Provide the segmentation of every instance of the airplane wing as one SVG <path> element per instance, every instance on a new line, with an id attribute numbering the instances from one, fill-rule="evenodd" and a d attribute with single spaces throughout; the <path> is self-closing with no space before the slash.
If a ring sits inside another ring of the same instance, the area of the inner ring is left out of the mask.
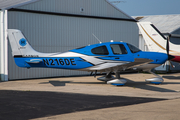
<path id="1" fill-rule="evenodd" d="M 93 70 L 103 71 L 101 72 L 112 71 L 118 71 L 134 68 L 140 68 L 142 65 L 147 64 L 153 61 L 154 60 L 139 58 L 135 58 L 134 62 L 121 61 L 117 61 L 113 62 L 107 61 L 102 62 L 102 60 L 100 64 L 97 64 L 90 68 L 87 69 L 94 71 Z"/>
<path id="2" fill-rule="evenodd" d="M 154 61 L 150 59 L 136 58 L 135 57 L 135 61 L 130 63 L 125 66 L 127 66 L 127 70 L 128 69 L 136 67 L 139 67 L 143 65 L 147 64 L 151 62 L 152 62 Z"/>
<path id="3" fill-rule="evenodd" d="M 123 70 L 135 68 L 136 69 L 141 68 L 141 66 L 142 66 L 149 63 L 153 61 L 153 60 L 148 59 L 144 59 L 140 58 L 141 59 L 135 58 L 135 60 L 136 61 L 127 63 L 120 65 L 114 66 L 110 68 L 111 70 L 115 70 L 122 71 Z M 108 68 L 105 70 L 110 69 Z"/>

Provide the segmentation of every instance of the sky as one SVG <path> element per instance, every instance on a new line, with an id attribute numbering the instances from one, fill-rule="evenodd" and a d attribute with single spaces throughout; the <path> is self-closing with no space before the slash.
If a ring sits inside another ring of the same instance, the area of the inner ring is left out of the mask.
<path id="1" fill-rule="evenodd" d="M 117 6 L 118 8 L 130 16 L 139 16 L 156 15 L 163 15 L 176 14 L 180 14 L 180 0 L 107 0 Z"/>

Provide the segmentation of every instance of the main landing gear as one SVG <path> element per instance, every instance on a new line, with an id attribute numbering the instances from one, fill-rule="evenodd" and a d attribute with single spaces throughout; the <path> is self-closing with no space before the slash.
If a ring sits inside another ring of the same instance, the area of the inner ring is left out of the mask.
<path id="1" fill-rule="evenodd" d="M 114 85 L 117 86 L 122 86 L 128 81 L 126 79 L 120 78 L 120 72 L 116 72 L 115 75 L 117 77 L 112 76 L 112 73 L 110 72 L 108 72 L 105 76 L 97 78 L 97 80 L 103 81 L 107 83 L 108 84 Z M 164 81 L 162 77 L 154 73 L 150 70 L 148 72 L 156 76 L 156 77 L 148 79 L 145 79 L 145 81 L 153 84 L 160 84 Z"/>
<path id="2" fill-rule="evenodd" d="M 97 80 L 104 81 L 108 83 L 106 84 L 110 84 L 118 86 L 122 86 L 128 81 L 122 78 L 120 78 L 120 72 L 116 72 L 115 75 L 117 77 L 112 76 L 112 73 L 110 72 L 108 72 L 105 76 L 97 78 Z"/>

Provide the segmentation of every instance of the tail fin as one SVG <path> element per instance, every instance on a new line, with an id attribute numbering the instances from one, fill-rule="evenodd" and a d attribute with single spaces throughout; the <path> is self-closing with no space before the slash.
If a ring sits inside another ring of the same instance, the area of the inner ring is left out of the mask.
<path id="1" fill-rule="evenodd" d="M 9 29 L 7 30 L 8 32 L 8 36 L 12 50 L 12 53 L 13 57 L 17 56 L 21 56 L 34 55 L 38 53 L 38 52 L 33 49 L 28 42 L 20 30 L 14 29 Z"/>
<path id="2" fill-rule="evenodd" d="M 164 35 L 162 35 L 162 33 L 150 22 L 141 22 L 137 23 L 140 30 L 145 41 L 147 45 L 149 50 L 151 51 L 160 52 L 167 52 L 165 51 L 166 49 L 166 39 Z"/>

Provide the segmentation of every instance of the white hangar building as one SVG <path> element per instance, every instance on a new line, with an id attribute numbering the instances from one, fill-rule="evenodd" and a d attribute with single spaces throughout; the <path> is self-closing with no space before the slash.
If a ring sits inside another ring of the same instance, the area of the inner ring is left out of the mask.
<path id="1" fill-rule="evenodd" d="M 155 25 L 158 30 L 165 36 L 167 37 L 167 36 L 171 35 L 170 38 L 170 42 L 174 44 L 180 45 L 180 15 L 178 14 L 174 15 L 160 15 L 144 16 L 138 16 L 132 17 L 141 22 L 150 22 Z M 172 66 L 167 63 L 168 64 L 164 66 L 166 67 L 161 66 L 157 68 L 156 69 L 156 70 L 163 71 L 169 71 L 167 72 L 174 71 L 180 71 L 180 68 L 179 63 L 176 62 L 172 62 L 172 63 L 175 67 L 173 68 Z M 146 45 L 143 37 L 141 33 L 139 35 L 139 47 L 141 50 L 148 51 L 148 49 Z"/>
<path id="2" fill-rule="evenodd" d="M 1 81 L 4 81 L 16 79 L 27 79 L 34 78 L 51 77 L 62 76 L 81 75 L 85 75 L 89 74 L 88 72 L 74 71 L 68 70 L 54 69 L 32 68 L 30 69 L 20 68 L 16 66 L 12 57 L 11 53 L 11 49 L 8 44 L 7 35 L 7 29 L 18 29 L 22 31 L 34 49 L 41 52 L 63 52 L 75 48 L 92 44 L 99 43 L 92 35 L 93 32 L 102 42 L 108 42 L 111 40 L 128 42 L 136 46 L 139 46 L 138 39 L 139 38 L 138 33 L 139 31 L 136 23 L 137 21 L 114 6 L 106 0 L 5 0 L 0 0 L 0 18 L 1 22 L 0 27 L 0 46 L 1 51 L 0 56 L 0 67 Z"/>

